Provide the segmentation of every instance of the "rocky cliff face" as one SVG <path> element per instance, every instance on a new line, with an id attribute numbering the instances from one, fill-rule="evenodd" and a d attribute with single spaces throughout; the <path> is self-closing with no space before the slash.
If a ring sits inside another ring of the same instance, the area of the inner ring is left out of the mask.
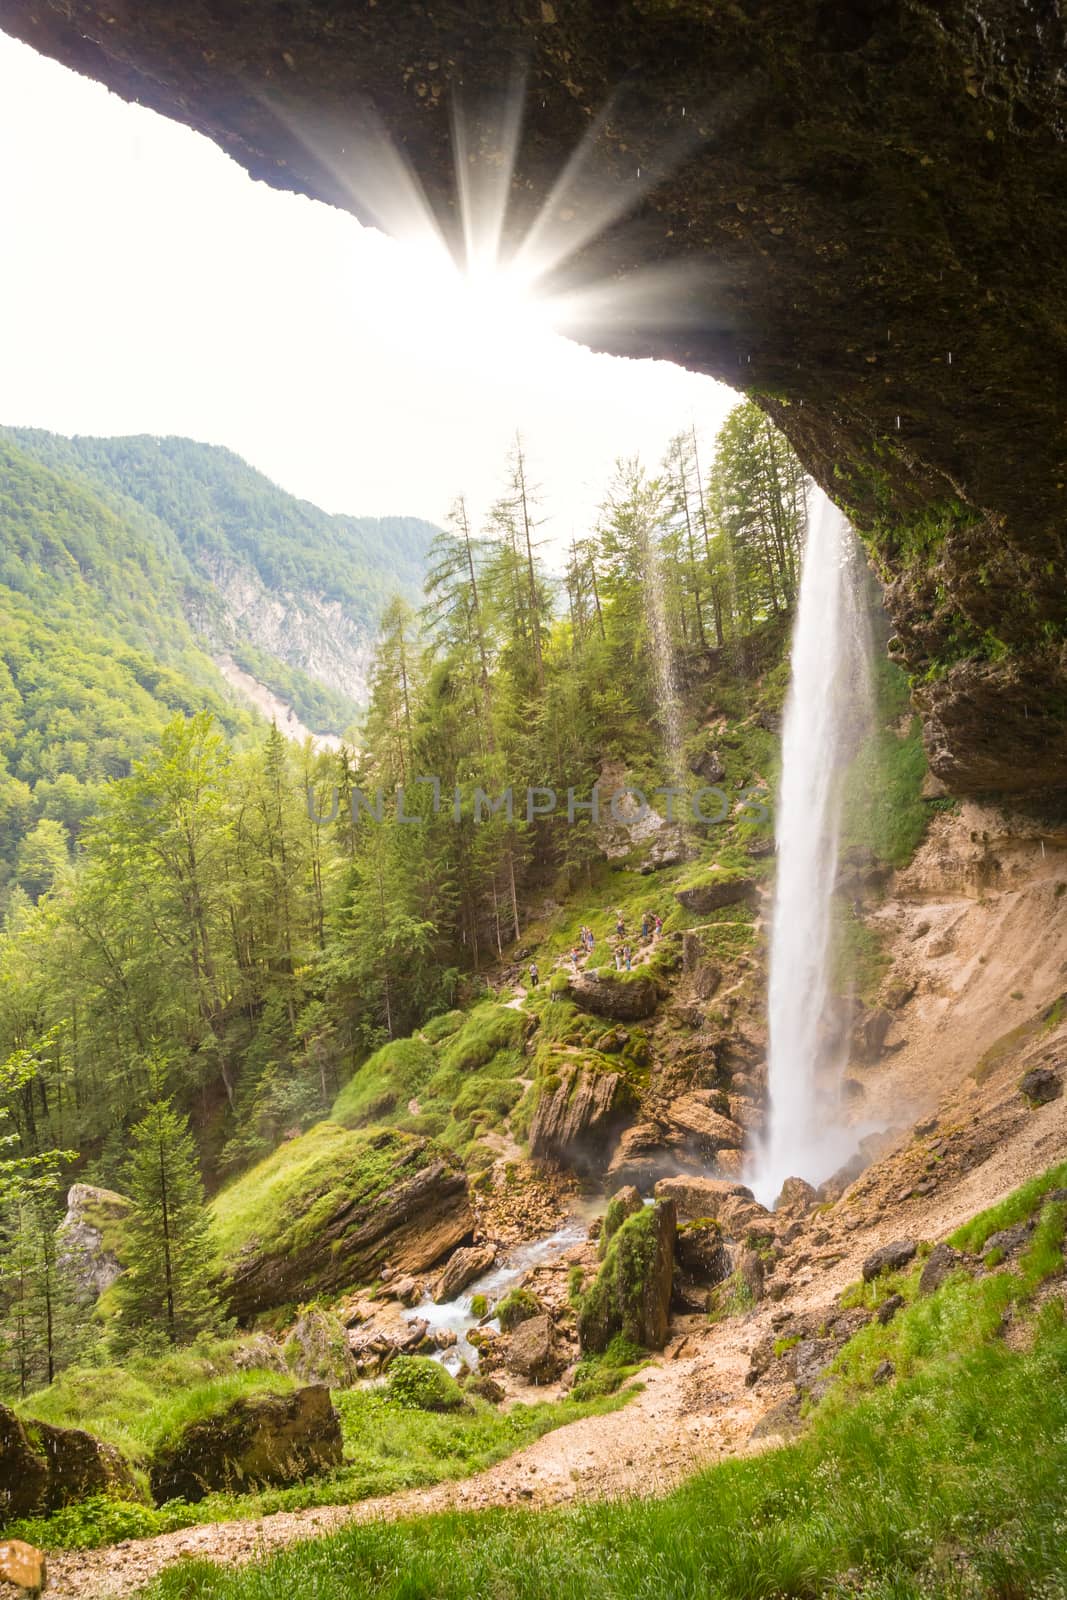
<path id="1" fill-rule="evenodd" d="M 717 7 L 647 0 L 622 8 L 489 0 L 444 0 L 430 11 L 389 5 L 361 9 L 321 0 L 262 13 L 222 0 L 205 16 L 155 0 L 118 14 L 101 0 L 0 0 L 0 26 L 83 72 L 210 135 L 256 176 L 378 219 L 354 175 L 379 150 L 377 125 L 403 149 L 449 236 L 458 235 L 452 111 L 462 97 L 470 160 L 500 168 L 500 87 L 527 61 L 526 118 L 509 199 L 510 239 L 524 232 L 577 146 L 584 141 L 583 175 L 546 218 L 568 261 L 555 281 L 615 280 L 662 265 L 676 274 L 643 312 L 574 331 L 617 352 L 662 355 L 751 391 L 783 427 L 817 478 L 850 508 L 882 564 L 903 660 L 927 680 L 922 699 L 934 769 L 958 791 L 1031 788 L 1067 780 L 1067 696 L 1062 371 L 1067 313 L 1067 222 L 1056 200 L 1066 179 L 1060 83 L 1065 52 L 1063 9 L 1047 0 L 866 1 L 848 6 L 769 0 Z M 611 221 L 598 235 L 583 222 L 607 196 Z"/>

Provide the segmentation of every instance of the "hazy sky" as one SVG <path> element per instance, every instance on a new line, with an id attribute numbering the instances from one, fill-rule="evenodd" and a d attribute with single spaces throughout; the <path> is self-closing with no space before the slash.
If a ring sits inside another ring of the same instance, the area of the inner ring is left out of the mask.
<path id="1" fill-rule="evenodd" d="M 418 514 L 440 522 L 456 492 L 466 492 L 477 520 L 496 495 L 503 460 L 517 427 L 524 433 L 533 478 L 545 489 L 546 534 L 566 538 L 593 517 L 617 455 L 638 453 L 654 463 L 672 434 L 694 422 L 708 444 L 733 399 L 730 390 L 662 363 L 625 361 L 593 354 L 553 333 L 536 311 L 475 293 L 424 253 L 360 226 L 344 212 L 255 183 L 213 144 L 0 36 L 0 421 L 73 433 L 174 433 L 229 446 L 288 489 L 337 512 Z"/>

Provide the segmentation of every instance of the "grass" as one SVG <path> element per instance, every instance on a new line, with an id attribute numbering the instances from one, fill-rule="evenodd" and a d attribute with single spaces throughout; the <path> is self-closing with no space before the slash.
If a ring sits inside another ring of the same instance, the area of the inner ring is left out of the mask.
<path id="1" fill-rule="evenodd" d="M 199 1560 L 169 1570 L 145 1592 L 145 1600 L 284 1600 L 295 1593 L 325 1600 L 560 1600 L 764 1600 L 848 1596 L 856 1600 L 1063 1600 L 1067 1465 L 1067 1333 L 1061 1308 L 1051 1305 L 1039 1316 L 1033 1349 L 1020 1355 L 995 1342 L 932 1358 L 921 1371 L 816 1419 L 801 1441 L 757 1457 L 725 1462 L 661 1499 L 625 1500 L 541 1513 L 504 1510 L 353 1527 L 330 1538 L 288 1550 L 257 1566 L 223 1569 Z"/>
<path id="2" fill-rule="evenodd" d="M 461 1411 L 429 1412 L 411 1404 L 410 1395 L 396 1400 L 379 1387 L 334 1392 L 333 1400 L 341 1418 L 345 1461 L 335 1473 L 288 1488 L 266 1489 L 246 1495 L 212 1494 L 193 1506 L 177 1500 L 160 1509 L 95 1498 L 45 1519 L 25 1519 L 2 1530 L 6 1536 L 23 1538 L 43 1549 L 89 1548 L 123 1538 L 144 1537 L 186 1526 L 235 1519 L 251 1519 L 281 1511 L 352 1503 L 366 1498 L 468 1476 L 510 1455 L 555 1428 L 620 1408 L 636 1391 L 597 1396 L 581 1402 L 570 1398 L 533 1406 L 515 1405 L 506 1413 L 475 1397 L 466 1397 Z M 293 1592 L 302 1595 L 314 1592 L 298 1586 Z"/>
<path id="3" fill-rule="evenodd" d="M 959 1250 L 977 1254 L 991 1236 L 1031 1217 L 1038 1208 L 1044 1196 L 1053 1189 L 1067 1187 L 1067 1161 L 1049 1169 L 1025 1183 L 997 1205 L 980 1214 L 950 1236 L 949 1243 Z"/>

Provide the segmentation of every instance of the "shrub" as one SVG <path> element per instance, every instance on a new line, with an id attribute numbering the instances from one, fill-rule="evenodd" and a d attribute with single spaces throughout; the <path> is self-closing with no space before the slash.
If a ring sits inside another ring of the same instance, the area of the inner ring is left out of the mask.
<path id="1" fill-rule="evenodd" d="M 441 1364 L 425 1357 L 399 1355 L 390 1365 L 386 1386 L 388 1397 L 406 1408 L 432 1412 L 445 1412 L 457 1410 L 464 1404 L 464 1398 L 457 1382 Z"/>

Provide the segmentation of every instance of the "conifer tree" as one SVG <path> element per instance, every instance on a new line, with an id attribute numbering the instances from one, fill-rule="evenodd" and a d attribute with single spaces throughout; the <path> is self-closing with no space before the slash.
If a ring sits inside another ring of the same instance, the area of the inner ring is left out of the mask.
<path id="1" fill-rule="evenodd" d="M 218 1326 L 221 1314 L 212 1286 L 211 1252 L 202 1186 L 193 1139 L 186 1119 L 177 1113 L 169 1099 L 156 1098 L 131 1133 L 132 1149 L 125 1176 L 125 1189 L 134 1206 L 127 1229 L 128 1267 L 116 1286 L 121 1312 L 120 1346 L 160 1336 L 169 1344 L 181 1344 Z"/>

